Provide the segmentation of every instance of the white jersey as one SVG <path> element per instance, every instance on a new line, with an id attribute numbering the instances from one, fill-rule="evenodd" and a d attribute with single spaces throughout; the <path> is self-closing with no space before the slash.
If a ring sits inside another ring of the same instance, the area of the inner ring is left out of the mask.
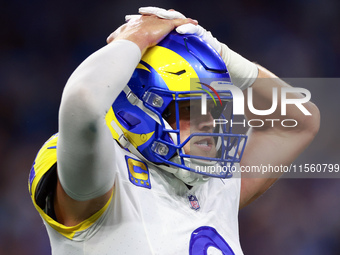
<path id="1" fill-rule="evenodd" d="M 130 153 L 122 149 L 117 149 L 115 157 L 117 166 L 112 197 L 102 209 L 88 219 L 74 227 L 66 227 L 49 217 L 37 202 L 37 187 L 40 181 L 56 163 L 56 150 L 57 136 L 53 136 L 40 150 L 31 171 L 29 183 L 29 187 L 33 202 L 43 219 L 47 228 L 51 244 L 53 255 L 67 255 L 142 254 L 158 254 L 162 255 L 171 254 L 243 254 L 239 243 L 238 222 L 238 211 L 240 191 L 240 178 L 221 179 L 211 178 L 208 182 L 190 189 L 181 181 L 171 174 L 146 164 Z"/>

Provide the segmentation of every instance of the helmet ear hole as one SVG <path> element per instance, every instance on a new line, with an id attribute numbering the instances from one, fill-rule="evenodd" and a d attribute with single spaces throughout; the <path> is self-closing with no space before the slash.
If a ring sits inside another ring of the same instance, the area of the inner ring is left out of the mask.
<path id="1" fill-rule="evenodd" d="M 167 119 L 171 116 L 171 112 L 168 106 L 164 111 L 162 115 L 162 116 L 165 120 L 169 120 Z"/>
<path id="2" fill-rule="evenodd" d="M 141 123 L 141 121 L 137 118 L 131 114 L 127 112 L 123 111 L 119 111 L 117 115 L 118 115 L 118 117 L 122 122 L 120 123 L 124 124 L 125 128 L 127 128 L 129 130 L 133 128 L 137 125 Z"/>

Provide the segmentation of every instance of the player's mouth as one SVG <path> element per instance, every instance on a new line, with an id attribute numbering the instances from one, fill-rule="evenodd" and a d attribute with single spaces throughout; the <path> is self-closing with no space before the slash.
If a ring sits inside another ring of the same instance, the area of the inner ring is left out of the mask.
<path id="1" fill-rule="evenodd" d="M 207 138 L 201 139 L 198 141 L 194 142 L 194 145 L 201 150 L 206 151 L 211 151 L 211 149 L 212 149 L 214 145 L 214 141 L 213 138 L 209 137 Z"/>

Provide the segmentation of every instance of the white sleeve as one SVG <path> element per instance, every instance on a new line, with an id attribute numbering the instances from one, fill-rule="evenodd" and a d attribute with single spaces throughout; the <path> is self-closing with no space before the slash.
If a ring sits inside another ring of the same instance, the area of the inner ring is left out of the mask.
<path id="1" fill-rule="evenodd" d="M 82 201 L 98 197 L 106 193 L 113 186 L 115 170 L 115 160 L 119 160 L 114 158 L 116 145 L 108 128 L 105 121 L 105 117 L 112 104 L 129 80 L 141 58 L 141 53 L 139 47 L 131 41 L 123 40 L 119 40 L 109 44 L 94 53 L 85 60 L 74 72 L 69 79 L 65 87 L 62 97 L 59 113 L 59 135 L 57 149 L 58 175 L 60 181 L 63 188 L 68 195 L 74 199 Z"/>
<path id="2" fill-rule="evenodd" d="M 250 61 L 243 57 L 239 54 L 231 50 L 227 45 L 221 43 L 221 54 L 224 61 L 230 74 L 232 82 L 238 87 L 242 90 L 244 90 L 251 86 L 255 81 L 258 76 L 258 68 L 256 64 Z"/>

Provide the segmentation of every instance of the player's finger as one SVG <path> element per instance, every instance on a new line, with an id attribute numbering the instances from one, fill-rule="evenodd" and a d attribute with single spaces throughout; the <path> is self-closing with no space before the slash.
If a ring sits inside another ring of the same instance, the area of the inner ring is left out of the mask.
<path id="1" fill-rule="evenodd" d="M 106 40 L 107 44 L 111 43 L 114 39 L 114 33 L 111 33 L 107 38 Z"/>
<path id="2" fill-rule="evenodd" d="M 139 13 L 145 15 L 155 15 L 160 18 L 167 19 L 173 19 L 186 18 L 184 15 L 179 12 L 172 9 L 172 11 L 169 11 L 162 8 L 154 7 L 143 7 L 139 8 Z"/>
<path id="3" fill-rule="evenodd" d="M 126 15 L 125 17 L 125 21 L 128 22 L 129 20 L 136 19 L 141 17 L 142 16 L 137 14 L 135 15 Z"/>
<path id="4" fill-rule="evenodd" d="M 198 27 L 195 25 L 191 23 L 187 23 L 189 24 L 185 24 L 180 26 L 176 28 L 176 31 L 181 34 L 196 34 L 198 30 Z"/>
<path id="5" fill-rule="evenodd" d="M 176 28 L 180 26 L 185 24 L 189 24 L 198 25 L 198 22 L 197 21 L 190 18 L 185 18 L 187 19 L 176 19 L 172 20 L 175 27 Z"/>

